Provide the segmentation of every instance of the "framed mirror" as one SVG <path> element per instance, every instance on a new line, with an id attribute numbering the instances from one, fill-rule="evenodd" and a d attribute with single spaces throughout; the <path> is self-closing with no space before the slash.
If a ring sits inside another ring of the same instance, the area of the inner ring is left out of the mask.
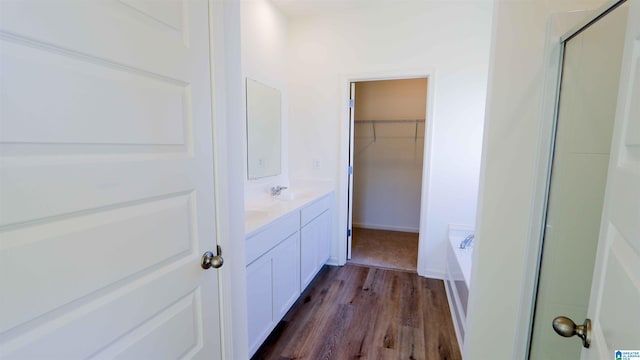
<path id="1" fill-rule="evenodd" d="M 281 173 L 281 94 L 279 90 L 268 86 L 254 80 L 246 78 L 246 87 L 247 137 L 247 170 L 248 180 L 278 175 Z"/>

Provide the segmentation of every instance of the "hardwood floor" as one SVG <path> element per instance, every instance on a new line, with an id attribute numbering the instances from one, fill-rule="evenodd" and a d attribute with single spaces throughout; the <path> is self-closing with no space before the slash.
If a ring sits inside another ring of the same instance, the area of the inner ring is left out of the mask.
<path id="1" fill-rule="evenodd" d="M 342 267 L 325 266 L 258 351 L 252 359 L 415 359 L 435 360 L 461 359 L 450 315 L 443 282 L 439 280 L 423 278 L 412 273 L 347 264 Z"/>
<path id="2" fill-rule="evenodd" d="M 419 233 L 413 233 L 383 230 L 366 229 L 353 227 L 352 259 L 348 262 L 355 264 L 417 272 L 418 242 Z"/>

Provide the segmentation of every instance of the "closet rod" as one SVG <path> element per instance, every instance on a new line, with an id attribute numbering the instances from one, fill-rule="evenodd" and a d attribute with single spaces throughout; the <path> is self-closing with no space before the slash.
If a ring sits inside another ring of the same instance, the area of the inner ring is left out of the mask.
<path id="1" fill-rule="evenodd" d="M 423 119 L 416 119 L 414 120 L 356 120 L 353 122 L 358 123 L 423 123 L 426 121 Z"/>
<path id="2" fill-rule="evenodd" d="M 414 120 L 354 120 L 354 123 L 368 123 L 372 124 L 373 136 L 373 141 L 376 142 L 377 138 L 375 126 L 376 123 L 388 123 L 386 124 L 395 123 L 415 123 L 414 143 L 416 142 L 418 137 L 418 123 L 424 123 L 426 119 L 416 119 Z"/>

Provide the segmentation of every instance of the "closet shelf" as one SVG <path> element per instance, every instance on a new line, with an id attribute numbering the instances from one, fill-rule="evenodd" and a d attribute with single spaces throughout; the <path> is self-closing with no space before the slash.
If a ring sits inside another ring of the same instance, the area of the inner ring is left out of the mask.
<path id="1" fill-rule="evenodd" d="M 373 139 L 374 143 L 377 140 L 375 124 L 389 124 L 404 123 L 402 124 L 411 123 L 415 123 L 414 141 L 417 141 L 418 135 L 418 125 L 421 123 L 425 123 L 425 119 L 415 119 L 411 120 L 354 120 L 354 123 L 359 124 L 372 124 L 373 135 Z"/>
<path id="2" fill-rule="evenodd" d="M 423 119 L 414 119 L 410 120 L 355 120 L 355 123 L 423 123 L 426 121 Z"/>

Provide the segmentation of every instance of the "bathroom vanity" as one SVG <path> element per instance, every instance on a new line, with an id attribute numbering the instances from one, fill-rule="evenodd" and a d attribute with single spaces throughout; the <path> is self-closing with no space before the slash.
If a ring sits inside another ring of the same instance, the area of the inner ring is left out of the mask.
<path id="1" fill-rule="evenodd" d="M 279 322 L 329 258 L 330 254 L 332 220 L 333 190 L 328 188 L 322 189 L 317 188 L 303 192 L 285 193 L 279 197 L 272 197 L 251 202 L 247 204 L 245 227 L 246 235 L 247 316 L 248 320 L 248 337 L 249 355 L 252 356 Z"/>

